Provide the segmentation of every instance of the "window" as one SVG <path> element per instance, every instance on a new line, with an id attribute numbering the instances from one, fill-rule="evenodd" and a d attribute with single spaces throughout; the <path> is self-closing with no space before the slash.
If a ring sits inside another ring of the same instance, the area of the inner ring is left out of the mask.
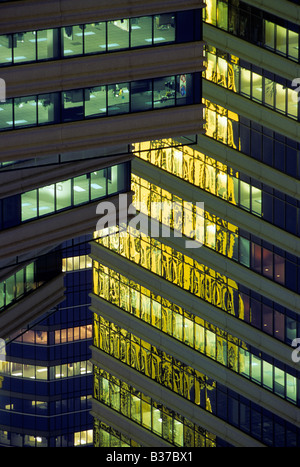
<path id="1" fill-rule="evenodd" d="M 106 86 L 98 86 L 100 87 L 89 88 L 84 90 L 85 110 L 85 117 L 89 117 L 91 116 L 96 117 L 105 116 L 107 112 L 107 103 L 106 101 L 107 97 Z"/>
<path id="2" fill-rule="evenodd" d="M 83 54 L 83 33 L 85 26 L 83 25 L 78 25 L 74 26 L 68 26 L 61 29 L 61 38 L 62 44 L 63 56 L 68 56 L 79 55 Z"/>
<path id="3" fill-rule="evenodd" d="M 98 53 L 106 51 L 106 22 L 96 22 L 98 23 L 87 24 L 85 25 L 84 34 L 84 54 L 93 53 Z"/>
<path id="4" fill-rule="evenodd" d="M 37 60 L 47 60 L 57 58 L 59 58 L 60 54 L 59 45 L 59 29 L 48 29 L 46 30 L 41 30 L 36 32 L 37 50 Z"/>
<path id="5" fill-rule="evenodd" d="M 107 49 L 110 50 L 122 49 L 129 48 L 129 33 L 130 23 L 129 19 L 120 19 L 122 20 L 110 21 L 107 24 L 108 38 Z"/>
<path id="6" fill-rule="evenodd" d="M 130 47 L 137 47 L 152 44 L 152 17 L 139 17 L 137 18 L 132 18 L 130 21 L 131 38 L 131 42 Z"/>
<path id="7" fill-rule="evenodd" d="M 152 109 L 152 80 L 139 80 L 141 81 L 131 82 L 131 110 L 132 112 L 149 110 Z"/>
<path id="8" fill-rule="evenodd" d="M 171 13 L 164 14 L 158 15 L 154 17 L 154 36 L 153 40 L 154 44 L 165 42 L 175 42 L 175 16 Z"/>
<path id="9" fill-rule="evenodd" d="M 25 32 L 17 33 L 13 34 L 13 44 L 14 48 L 13 52 L 14 56 L 14 63 L 19 62 L 25 62 L 32 61 L 36 60 L 36 31 L 31 31 L 29 32 Z"/>
<path id="10" fill-rule="evenodd" d="M 119 83 L 121 84 L 108 85 L 108 115 L 111 115 L 127 113 L 129 112 L 130 86 L 130 83 Z"/>
<path id="11" fill-rule="evenodd" d="M 154 80 L 154 108 L 160 108 L 167 107 L 175 105 L 175 75 L 170 77 L 162 78 L 158 78 Z"/>
<path id="12" fill-rule="evenodd" d="M 89 198 L 89 178 L 86 174 L 81 176 L 73 178 L 73 190 L 74 204 L 76 205 L 88 202 Z"/>
<path id="13" fill-rule="evenodd" d="M 56 209 L 58 210 L 66 208 L 71 206 L 72 202 L 71 184 L 71 180 L 65 180 L 67 181 L 63 181 L 56 183 Z"/>
<path id="14" fill-rule="evenodd" d="M 14 101 L 14 123 L 15 127 L 20 127 L 36 125 L 37 123 L 37 96 L 25 96 L 27 97 L 15 98 Z"/>
<path id="15" fill-rule="evenodd" d="M 48 94 L 43 94 L 38 96 L 38 124 L 40 125 L 42 124 L 57 123 L 60 121 L 59 106 L 59 93 L 50 93 Z"/>
<path id="16" fill-rule="evenodd" d="M 68 122 L 77 120 L 81 120 L 83 117 L 83 89 L 77 89 L 75 90 L 62 92 L 62 103 L 63 111 L 62 122 Z"/>

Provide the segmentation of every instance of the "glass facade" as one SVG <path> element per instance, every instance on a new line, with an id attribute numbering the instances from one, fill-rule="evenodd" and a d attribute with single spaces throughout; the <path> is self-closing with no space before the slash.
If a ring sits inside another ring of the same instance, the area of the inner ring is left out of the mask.
<path id="1" fill-rule="evenodd" d="M 12 34 L 0 35 L 0 66 L 16 65 L 24 63 L 62 59 L 70 57 L 94 54 L 100 54 L 143 47 L 161 46 L 165 44 L 180 43 L 192 40 L 200 40 L 202 36 L 201 10 L 189 10 L 191 11 L 178 12 L 106 21 L 96 21 L 92 23 L 66 26 L 59 28 L 18 32 Z"/>
<path id="2" fill-rule="evenodd" d="M 229 390 L 222 385 L 171 356 L 114 324 L 96 316 L 94 320 L 96 345 L 104 352 L 109 354 L 132 368 L 191 402 L 241 430 L 252 435 L 255 439 L 262 439 L 267 446 L 296 446 L 299 436 L 299 430 L 283 420 L 256 404 L 238 395 L 235 391 Z M 143 399 L 138 396 L 132 399 L 126 388 L 127 384 L 113 377 L 109 379 L 96 365 L 96 373 L 94 379 L 95 399 L 130 417 L 135 421 L 151 429 L 158 435 L 163 437 L 162 425 L 156 422 L 162 420 L 162 415 L 159 411 L 155 420 L 152 410 L 157 407 L 148 400 L 148 404 L 142 404 Z M 170 426 L 169 435 L 173 438 L 177 431 Z M 276 436 L 280 431 L 283 435 L 279 440 Z M 164 437 L 168 439 L 168 435 L 165 431 Z M 137 394 L 134 390 L 133 395 Z"/>
<path id="3" fill-rule="evenodd" d="M 220 162 L 214 158 L 206 155 L 192 147 L 177 145 L 171 140 L 138 143 L 134 145 L 134 151 L 136 156 L 202 189 L 242 209 L 295 235 L 300 235 L 299 215 L 300 203 L 294 198 L 287 196 L 283 193 L 244 174 Z M 279 205 L 284 216 L 273 216 Z M 208 105 L 206 109 L 207 116 L 211 119 L 212 108 Z"/>
<path id="4" fill-rule="evenodd" d="M 299 120 L 299 109 L 298 94 L 290 81 L 251 64 L 232 55 L 208 45 L 206 49 L 207 68 L 204 74 L 205 79 L 254 101 L 286 116 L 295 120 Z"/>
<path id="5" fill-rule="evenodd" d="M 174 107 L 200 103 L 200 94 L 201 78 L 199 73 L 184 74 L 144 80 L 80 89 L 14 98 L 6 100 L 0 107 L 0 131 L 14 130 L 26 127 L 32 127 L 71 122 L 93 118 L 97 118 L 159 109 L 167 107 Z"/>
<path id="6" fill-rule="evenodd" d="M 227 145 L 245 155 L 249 156 L 258 161 L 270 166 L 279 171 L 284 173 L 293 178 L 300 179 L 300 144 L 296 140 L 292 140 L 266 127 L 233 112 L 209 100 L 205 100 L 206 108 L 206 135 L 222 144 Z M 289 216 L 290 220 L 295 219 L 295 217 Z"/>
<path id="7" fill-rule="evenodd" d="M 197 230 L 197 240 L 206 247 L 215 251 L 222 255 L 243 265 L 273 281 L 285 286 L 294 291 L 300 291 L 298 274 L 299 258 L 278 249 L 247 232 L 243 231 L 233 224 L 212 214 L 172 193 L 133 174 L 132 179 L 132 188 L 135 193 L 134 200 L 138 209 L 150 218 L 154 218 L 176 230 L 187 237 L 194 238 Z M 172 205 L 170 212 L 163 208 L 160 213 L 156 214 L 157 206 L 156 202 L 163 206 Z"/>
<path id="8" fill-rule="evenodd" d="M 159 404 L 144 394 L 95 365 L 95 396 L 96 400 L 118 412 L 144 428 L 166 440 L 174 446 L 185 447 L 217 447 L 227 445 L 213 434 L 193 423 L 181 415 L 166 407 L 163 404 Z M 96 447 L 111 446 L 111 441 L 108 436 L 106 426 L 104 434 L 101 423 L 96 419 L 95 427 Z"/>
<path id="9" fill-rule="evenodd" d="M 49 215 L 51 215 L 104 198 L 109 196 L 128 191 L 130 183 L 128 179 L 130 172 L 130 163 L 126 162 L 110 167 L 106 168 L 66 180 L 64 180 L 14 196 L 0 200 L 0 204 L 2 208 L 2 216 L 0 216 L 0 226 L 3 229 Z M 10 206 L 13 206 L 13 216 L 11 215 Z"/>
<path id="10" fill-rule="evenodd" d="M 0 446 L 25 447 L 59 447 L 92 446 L 93 440 L 93 420 L 90 414 L 92 395 L 93 367 L 90 361 L 90 345 L 92 341 L 92 315 L 89 308 L 92 273 L 90 264 L 86 259 L 89 252 L 89 236 L 66 241 L 58 250 L 60 254 L 60 272 L 62 268 L 62 257 L 65 266 L 72 265 L 65 277 L 65 300 L 56 307 L 10 337 L 6 343 L 6 360 L 0 362 L 0 371 L 2 382 L 0 393 L 0 411 L 1 415 L 0 438 Z M 77 258 L 85 258 L 85 269 L 82 260 L 77 262 Z M 39 273 L 39 262 L 36 269 Z"/>
<path id="11" fill-rule="evenodd" d="M 95 263 L 95 274 L 99 276 L 94 280 L 94 293 L 170 336 L 206 356 L 257 384 L 258 384 L 295 404 L 297 403 L 297 377 L 291 369 L 284 371 L 281 367 L 277 367 L 271 356 L 266 355 L 262 357 L 259 350 L 216 326 L 162 297 L 156 295 L 152 292 L 136 283 L 127 279 L 117 272 Z M 266 319 L 266 326 L 271 325 Z"/>
<path id="12" fill-rule="evenodd" d="M 205 22 L 236 36 L 254 44 L 267 49 L 290 60 L 299 62 L 299 41 L 300 29 L 298 24 L 287 21 L 239 0 L 207 0 L 203 17 Z"/>

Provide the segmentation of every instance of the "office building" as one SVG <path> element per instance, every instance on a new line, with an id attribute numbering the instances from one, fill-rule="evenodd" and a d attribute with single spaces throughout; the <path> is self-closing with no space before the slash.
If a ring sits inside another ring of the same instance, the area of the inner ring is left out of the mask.
<path id="1" fill-rule="evenodd" d="M 95 446 L 113 446 L 117 435 L 122 446 L 175 447 L 232 446 L 241 447 L 299 447 L 299 364 L 294 339 L 299 338 L 299 247 L 299 134 L 299 101 L 294 79 L 299 77 L 299 59 L 300 7 L 292 1 L 207 0 L 203 15 L 203 39 L 205 43 L 205 69 L 203 73 L 202 94 L 206 116 L 205 133 L 185 131 L 185 126 L 176 136 L 135 140 L 131 184 L 137 217 L 127 225 L 112 226 L 95 232 L 91 248 L 93 263 L 93 288 L 91 308 L 94 314 L 92 361 L 94 365 L 94 393 L 93 406 Z"/>
<path id="2" fill-rule="evenodd" d="M 1 239 L 0 274 L 0 336 L 7 344 L 5 361 L 1 361 L 1 444 L 13 446 L 59 446 L 88 445 L 91 441 L 88 411 L 91 391 L 90 379 L 89 344 L 92 315 L 87 308 L 91 268 L 85 268 L 90 245 L 86 242 L 95 229 L 97 220 L 96 210 L 100 201 L 109 200 L 119 217 L 119 194 L 126 195 L 126 208 L 132 200 L 131 181 L 132 142 L 176 136 L 183 130 L 187 135 L 199 133 L 203 126 L 203 104 L 201 100 L 201 74 L 203 70 L 203 44 L 201 40 L 201 5 L 197 1 L 144 3 L 138 0 L 127 2 L 115 0 L 109 2 L 56 0 L 45 2 L 34 0 L 0 1 L 0 72 L 1 82 L 0 125 L 1 140 L 0 171 L 0 235 Z M 78 251 L 78 241 L 82 242 L 82 250 Z M 186 78 L 189 84 L 187 88 L 182 81 Z"/>

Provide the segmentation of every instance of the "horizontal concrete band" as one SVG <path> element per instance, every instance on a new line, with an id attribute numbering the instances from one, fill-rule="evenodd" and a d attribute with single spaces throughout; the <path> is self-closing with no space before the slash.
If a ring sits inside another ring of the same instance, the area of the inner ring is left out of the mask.
<path id="1" fill-rule="evenodd" d="M 171 447 L 172 445 L 153 433 L 116 411 L 94 399 L 92 401 L 92 406 L 91 415 L 95 418 L 106 424 L 129 438 L 146 447 Z"/>
<path id="2" fill-rule="evenodd" d="M 258 181 L 276 189 L 294 198 L 300 198 L 300 181 L 246 155 L 201 133 L 198 137 L 198 141 L 197 145 L 193 147 L 203 153 L 214 158 L 230 167 L 247 175 Z"/>
<path id="3" fill-rule="evenodd" d="M 238 37 L 217 28 L 209 24 L 203 23 L 203 38 L 207 44 L 229 53 L 252 64 L 267 70 L 291 81 L 300 76 L 300 68 L 297 62 L 290 60 L 268 50 L 241 39 Z"/>
<path id="4" fill-rule="evenodd" d="M 32 321 L 46 312 L 65 299 L 64 274 L 61 274 L 50 281 L 39 287 L 16 303 L 0 313 L 0 338 L 6 339 L 13 335 L 14 333 L 27 326 Z"/>
<path id="5" fill-rule="evenodd" d="M 112 20 L 119 19 L 157 14 L 202 8 L 206 5 L 200 0 L 188 0 L 184 2 L 177 0 L 151 0 L 151 2 L 145 2 L 141 0 L 111 0 L 105 3 L 92 0 L 86 0 L 83 4 L 81 0 L 45 0 L 41 2 L 40 0 L 22 0 L 16 9 L 15 2 L 9 2 L 1 4 L 0 26 L 1 34 L 20 31 L 32 30 L 32 25 L 38 29 L 44 29 L 62 26 L 80 24 L 98 21 Z"/>
<path id="6" fill-rule="evenodd" d="M 133 156 L 126 153 L 125 155 L 106 157 L 78 160 L 74 162 L 50 165 L 45 167 L 41 166 L 37 167 L 12 170 L 7 172 L 0 172 L 0 199 L 20 193 L 23 193 L 30 190 L 45 186 L 90 172 L 94 170 L 100 170 L 104 168 L 130 161 Z"/>
<path id="7" fill-rule="evenodd" d="M 154 237 L 160 242 L 198 262 L 239 284 L 242 285 L 283 306 L 300 314 L 300 295 L 269 279 L 253 271 L 249 268 L 230 259 L 221 254 L 207 247 L 203 246 L 188 248 L 185 243 L 190 239 L 183 236 L 175 238 L 170 229 L 170 236 L 158 237 Z M 141 221 L 139 229 L 143 232 L 144 226 L 147 226 L 147 231 L 143 233 L 148 236 L 151 231 L 151 220 L 145 215 L 140 212 L 139 217 Z"/>
<path id="8" fill-rule="evenodd" d="M 146 395 L 163 404 L 168 408 L 180 414 L 197 425 L 205 429 L 218 436 L 222 439 L 237 447 L 262 447 L 263 445 L 258 441 L 243 433 L 239 430 L 223 421 L 220 424 L 220 419 L 200 407 L 161 385 L 135 370 L 125 365 L 121 362 L 92 346 L 92 363 L 98 366 Z"/>
<path id="9" fill-rule="evenodd" d="M 247 118 L 293 140 L 300 142 L 300 126 L 298 121 L 280 114 L 280 113 L 270 109 L 247 98 L 206 80 L 203 80 L 203 98 L 208 99 L 208 100 Z"/>
<path id="10" fill-rule="evenodd" d="M 102 247 L 95 242 L 91 242 L 91 257 L 95 260 L 130 279 L 135 282 L 193 314 L 229 333 L 233 337 L 239 337 L 242 341 L 259 349 L 269 355 L 290 366 L 291 368 L 298 369 L 299 364 L 292 362 L 291 356 L 292 348 L 270 336 L 240 319 L 212 305 L 208 302 L 169 282 L 134 264 L 122 257 Z"/>
<path id="11" fill-rule="evenodd" d="M 286 1 L 282 2 L 283 1 L 265 0 L 245 0 L 245 4 L 246 3 L 257 8 L 275 15 L 282 19 L 287 20 L 295 24 L 299 24 L 300 20 L 300 7 L 294 3 L 290 1 Z"/>
<path id="12" fill-rule="evenodd" d="M 124 328 L 138 337 L 151 344 L 189 366 L 222 384 L 252 401 L 261 405 L 282 418 L 292 423 L 298 423 L 300 427 L 300 410 L 293 405 L 285 401 L 269 391 L 243 377 L 224 366 L 176 340 L 132 315 L 122 310 L 91 293 L 91 305 L 90 310 L 122 328 Z"/>
<path id="13" fill-rule="evenodd" d="M 24 253 L 32 251 L 38 248 L 47 247 L 51 244 L 55 246 L 65 240 L 83 235 L 92 233 L 96 229 L 96 225 L 98 218 L 96 211 L 97 206 L 102 200 L 98 200 L 90 204 L 72 208 L 68 210 L 25 223 L 12 228 L 7 229 L 0 232 L 0 239 L 2 247 L 0 256 L 0 260 L 17 256 L 20 252 Z M 109 197 L 109 201 L 115 205 L 117 215 L 119 215 L 119 195 Z M 127 198 L 130 205 L 132 197 L 132 192 L 129 192 Z M 114 216 L 110 220 L 110 222 L 115 222 Z"/>
<path id="14" fill-rule="evenodd" d="M 133 142 L 172 137 L 179 135 L 202 133 L 204 124 L 202 104 L 197 104 L 150 111 L 140 112 L 122 115 L 92 119 L 68 123 L 56 124 L 9 131 L 1 133 L 1 139 L 2 149 L 0 157 L 0 161 L 18 160 L 46 155 L 58 154 L 70 151 L 88 150 L 100 147 L 110 147 L 119 144 L 132 144 Z"/>
<path id="15" fill-rule="evenodd" d="M 224 200 L 213 195 L 161 169 L 138 158 L 135 158 L 132 164 L 132 170 L 134 174 L 146 179 L 146 180 L 163 188 L 187 201 L 194 202 L 204 202 L 204 208 L 211 214 L 213 214 L 271 243 L 297 256 L 300 256 L 300 239 L 285 231 L 264 221 L 264 219 L 253 215 Z"/>
<path id="16" fill-rule="evenodd" d="M 203 42 L 199 41 L 191 43 L 174 44 L 157 47 L 152 47 L 141 49 L 120 51 L 98 55 L 89 55 L 80 57 L 27 64 L 9 67 L 1 68 L 0 75 L 6 83 L 6 98 L 26 96 L 34 94 L 48 93 L 97 86 L 175 75 L 183 73 L 200 72 L 204 70 L 203 61 Z"/>

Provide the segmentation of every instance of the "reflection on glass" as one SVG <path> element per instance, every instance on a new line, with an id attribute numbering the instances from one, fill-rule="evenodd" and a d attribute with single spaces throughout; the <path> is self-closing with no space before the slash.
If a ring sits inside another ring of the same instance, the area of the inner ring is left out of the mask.
<path id="1" fill-rule="evenodd" d="M 62 93 L 63 115 L 63 122 L 79 120 L 83 118 L 83 89 L 75 89 L 77 90 L 66 91 Z"/>
<path id="2" fill-rule="evenodd" d="M 299 53 L 299 33 L 297 33 L 292 31 L 288 31 L 288 54 L 289 58 L 294 59 L 292 60 L 298 61 Z"/>
<path id="3" fill-rule="evenodd" d="M 267 21 L 264 22 L 265 26 L 265 45 L 270 48 L 274 50 L 275 48 L 275 24 L 271 22 Z"/>
<path id="4" fill-rule="evenodd" d="M 175 16 L 171 13 L 164 14 L 158 15 L 154 17 L 154 35 L 153 40 L 154 44 L 164 42 L 171 42 L 175 41 Z"/>
<path id="5" fill-rule="evenodd" d="M 54 211 L 55 209 L 54 202 L 55 190 L 55 186 L 53 183 L 52 185 L 46 186 L 38 189 L 38 196 L 39 202 L 38 211 L 39 215 L 43 215 Z"/>
<path id="6" fill-rule="evenodd" d="M 106 185 L 107 169 L 103 169 L 96 172 L 93 172 L 90 174 L 91 178 L 91 199 L 99 198 L 100 197 L 105 195 L 106 193 Z"/>
<path id="7" fill-rule="evenodd" d="M 274 107 L 275 98 L 274 100 L 275 94 L 275 84 L 272 80 L 265 78 L 264 82 L 264 86 L 265 104 L 270 106 L 273 107 Z"/>
<path id="8" fill-rule="evenodd" d="M 130 87 L 130 83 L 118 83 L 120 84 L 109 85 L 107 93 L 108 95 L 108 115 L 120 114 L 129 112 Z"/>
<path id="9" fill-rule="evenodd" d="M 246 68 L 241 68 L 241 94 L 243 94 L 247 96 L 250 96 L 251 94 L 251 74 L 250 70 L 244 69 Z"/>
<path id="10" fill-rule="evenodd" d="M 175 106 L 175 76 L 171 76 L 164 78 L 158 78 L 154 80 L 154 89 L 153 87 L 154 95 L 153 97 L 154 101 L 154 108 L 159 108 L 171 106 Z"/>
<path id="11" fill-rule="evenodd" d="M 83 33 L 86 25 L 77 25 L 75 26 L 68 26 L 61 29 L 61 36 L 63 55 L 64 56 L 83 55 Z"/>
<path id="12" fill-rule="evenodd" d="M 16 127 L 21 126 L 29 126 L 37 124 L 37 96 L 25 96 L 27 97 L 15 98 L 14 101 L 14 124 Z"/>
<path id="13" fill-rule="evenodd" d="M 107 110 L 106 95 L 106 86 L 101 86 L 97 87 L 91 88 L 84 90 L 85 106 L 85 117 L 93 116 L 99 117 L 105 115 Z"/>
<path id="14" fill-rule="evenodd" d="M 21 220 L 24 221 L 28 220 L 37 216 L 37 190 L 32 190 L 21 195 Z"/>
<path id="15" fill-rule="evenodd" d="M 131 110 L 132 112 L 148 110 L 152 109 L 152 80 L 139 80 L 141 81 L 131 82 Z"/>
<path id="16" fill-rule="evenodd" d="M 6 99 L 6 102 L 2 103 L 0 103 L 0 128 L 5 129 L 9 129 L 13 127 L 13 99 Z"/>
<path id="17" fill-rule="evenodd" d="M 19 62 L 28 61 L 32 61 L 36 60 L 36 33 L 37 32 L 34 31 L 30 32 L 15 33 L 13 36 L 14 52 L 14 63 Z"/>
<path id="18" fill-rule="evenodd" d="M 97 53 L 106 51 L 106 22 L 94 23 L 85 25 L 84 34 L 84 53 Z"/>
<path id="19" fill-rule="evenodd" d="M 148 45 L 152 42 L 152 17 L 139 17 L 137 18 L 133 18 L 130 20 L 131 36 L 131 42 L 130 47 L 136 47 Z"/>
<path id="20" fill-rule="evenodd" d="M 60 116 L 58 111 L 59 107 L 59 93 L 50 93 L 48 94 L 43 94 L 38 96 L 38 124 L 44 124 L 55 123 L 60 121 Z"/>
<path id="21" fill-rule="evenodd" d="M 130 23 L 129 19 L 120 19 L 122 20 L 110 21 L 107 24 L 107 34 L 108 38 L 107 49 L 110 50 L 122 49 L 129 48 L 129 33 Z"/>
<path id="22" fill-rule="evenodd" d="M 36 35 L 37 39 L 37 60 L 46 60 L 55 58 L 59 58 L 60 53 L 59 46 L 59 29 L 49 29 L 45 30 L 41 30 L 37 31 Z"/>
<path id="23" fill-rule="evenodd" d="M 278 25 L 276 27 L 276 48 L 277 52 L 281 53 L 285 55 L 286 55 L 287 51 L 287 29 Z"/>
<path id="24" fill-rule="evenodd" d="M 73 191 L 74 203 L 75 205 L 87 202 L 89 199 L 89 178 L 87 175 L 84 175 L 74 178 L 73 184 L 73 188 L 74 192 Z"/>
<path id="25" fill-rule="evenodd" d="M 63 181 L 56 183 L 56 209 L 60 210 L 68 207 L 71 206 L 72 201 L 71 194 L 71 180 L 65 180 L 67 181 Z"/>
<path id="26" fill-rule="evenodd" d="M 8 64 L 12 62 L 13 39 L 13 34 L 8 34 L 6 35 L 0 35 L 0 63 L 3 64 Z"/>
<path id="27" fill-rule="evenodd" d="M 262 101 L 262 76 L 255 73 L 252 73 L 252 94 L 253 100 L 255 100 L 261 103 Z"/>

